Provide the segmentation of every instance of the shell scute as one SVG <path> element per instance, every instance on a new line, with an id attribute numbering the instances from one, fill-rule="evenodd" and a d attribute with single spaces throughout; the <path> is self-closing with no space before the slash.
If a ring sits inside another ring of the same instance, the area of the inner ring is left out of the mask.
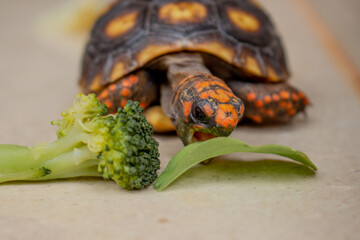
<path id="1" fill-rule="evenodd" d="M 149 31 L 152 33 L 162 33 L 176 35 L 184 37 L 202 31 L 217 30 L 217 20 L 213 17 L 216 16 L 216 11 L 210 3 L 212 1 L 182 1 L 154 1 L 152 8 L 149 26 Z"/>
<path id="2" fill-rule="evenodd" d="M 236 68 L 252 81 L 273 82 L 285 81 L 289 75 L 286 64 L 285 54 L 280 40 L 270 18 L 260 7 L 249 0 L 226 0 L 222 1 L 210 0 L 155 0 L 151 1 L 139 0 L 123 0 L 116 3 L 98 20 L 93 29 L 83 59 L 82 75 L 80 84 L 85 92 L 97 92 L 107 85 L 114 82 L 136 70 L 145 66 L 157 57 L 167 54 L 184 51 L 205 53 L 216 57 L 225 63 Z"/>

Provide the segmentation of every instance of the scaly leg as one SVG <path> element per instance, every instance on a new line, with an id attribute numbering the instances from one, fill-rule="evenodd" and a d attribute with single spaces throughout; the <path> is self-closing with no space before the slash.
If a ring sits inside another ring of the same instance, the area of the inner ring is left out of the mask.
<path id="1" fill-rule="evenodd" d="M 145 109 L 153 102 L 157 99 L 157 85 L 150 79 L 149 74 L 145 71 L 141 70 L 136 72 L 121 79 L 116 82 L 109 85 L 103 90 L 99 93 L 98 97 L 100 101 L 106 104 L 109 109 L 109 112 L 114 113 L 117 111 L 118 107 L 124 107 L 127 101 L 131 100 L 140 102 L 140 106 L 141 106 Z"/>
<path id="2" fill-rule="evenodd" d="M 264 123 L 282 123 L 290 121 L 297 113 L 305 111 L 305 107 L 309 105 L 309 99 L 299 90 L 286 83 L 268 84 L 270 83 L 251 83 L 236 81 L 230 81 L 229 84 L 236 95 L 242 99 L 245 105 L 245 109 L 244 118 L 259 124 Z"/>

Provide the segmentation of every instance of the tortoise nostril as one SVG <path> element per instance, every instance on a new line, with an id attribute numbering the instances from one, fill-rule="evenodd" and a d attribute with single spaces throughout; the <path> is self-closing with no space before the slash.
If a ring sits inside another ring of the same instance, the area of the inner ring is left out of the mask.
<path id="1" fill-rule="evenodd" d="M 231 112 L 226 112 L 225 115 L 227 117 L 233 117 L 233 113 Z"/>

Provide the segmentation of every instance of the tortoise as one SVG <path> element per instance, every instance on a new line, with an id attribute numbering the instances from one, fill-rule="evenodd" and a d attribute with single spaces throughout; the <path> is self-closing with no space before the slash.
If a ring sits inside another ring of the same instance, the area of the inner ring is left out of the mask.
<path id="1" fill-rule="evenodd" d="M 95 23 L 83 57 L 80 85 L 85 93 L 96 93 L 98 97 L 112 112 L 116 112 L 118 107 L 123 107 L 129 99 L 139 102 L 144 109 L 161 104 L 162 110 L 171 120 L 180 138 L 185 145 L 218 136 L 228 136 L 243 118 L 258 124 L 289 122 L 298 112 L 303 112 L 310 102 L 303 92 L 288 84 L 289 73 L 284 49 L 280 38 L 271 19 L 258 3 L 253 0 L 121 0 L 114 3 Z M 167 117 L 159 117 L 165 121 Z"/>

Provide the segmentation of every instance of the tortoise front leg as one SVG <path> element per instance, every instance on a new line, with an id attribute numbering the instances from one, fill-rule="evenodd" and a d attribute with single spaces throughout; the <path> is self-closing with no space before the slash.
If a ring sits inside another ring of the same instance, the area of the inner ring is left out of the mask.
<path id="1" fill-rule="evenodd" d="M 147 72 L 143 70 L 141 70 L 124 78 L 114 83 L 107 86 L 98 96 L 99 100 L 107 105 L 111 113 L 115 113 L 119 107 L 124 107 L 128 100 L 139 101 L 141 106 L 145 109 L 145 116 L 152 125 L 155 132 L 171 132 L 175 130 L 175 129 L 170 119 L 163 112 L 160 106 L 155 106 L 149 107 L 149 105 L 155 102 L 158 98 L 158 85 L 154 83 Z"/>
<path id="2" fill-rule="evenodd" d="M 109 112 L 113 113 L 117 112 L 118 107 L 124 107 L 127 101 L 131 100 L 140 102 L 140 106 L 141 106 L 145 109 L 152 103 L 157 99 L 158 88 L 156 84 L 151 80 L 149 75 L 145 70 L 141 70 L 136 72 L 121 79 L 114 83 L 109 85 L 99 93 L 98 97 L 101 102 L 106 104 L 109 109 Z"/>
<path id="3" fill-rule="evenodd" d="M 274 84 L 266 83 L 251 83 L 236 81 L 230 81 L 229 84 L 236 95 L 242 99 L 245 105 L 245 109 L 244 118 L 259 124 L 266 123 L 280 123 L 289 122 L 297 113 L 306 111 L 304 110 L 309 104 L 309 100 L 301 91 L 286 83 L 278 83 Z"/>

